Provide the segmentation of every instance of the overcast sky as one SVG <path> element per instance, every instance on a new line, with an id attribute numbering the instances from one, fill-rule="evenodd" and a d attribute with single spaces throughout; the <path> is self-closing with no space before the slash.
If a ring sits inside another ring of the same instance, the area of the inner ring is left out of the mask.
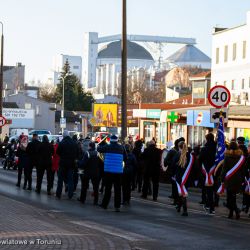
<path id="1" fill-rule="evenodd" d="M 44 75 L 52 67 L 52 59 L 54 55 L 59 54 L 82 55 L 83 45 L 83 33 L 90 31 L 98 32 L 102 35 L 109 35 L 121 33 L 121 4 L 122 0 L 0 0 L 0 19 L 4 24 L 5 46 L 5 53 L 4 55 L 5 65 L 15 65 L 16 62 L 21 62 L 26 65 L 26 82 L 32 79 L 42 79 Z M 211 57 L 211 33 L 214 26 L 230 27 L 239 25 L 246 22 L 246 13 L 250 8 L 250 0 L 172 0 L 127 0 L 128 8 L 128 33 L 135 34 L 169 36 L 192 37 L 197 38 L 197 47 Z"/>

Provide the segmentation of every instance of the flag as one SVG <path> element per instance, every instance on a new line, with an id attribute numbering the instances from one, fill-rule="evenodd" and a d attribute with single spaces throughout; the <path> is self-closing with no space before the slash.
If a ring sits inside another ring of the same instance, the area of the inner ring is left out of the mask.
<path id="1" fill-rule="evenodd" d="M 224 129 L 224 125 L 223 118 L 221 115 L 219 119 L 219 124 L 217 132 L 217 146 L 216 150 L 215 165 L 218 166 L 224 159 L 224 154 L 226 149 L 225 144 Z"/>

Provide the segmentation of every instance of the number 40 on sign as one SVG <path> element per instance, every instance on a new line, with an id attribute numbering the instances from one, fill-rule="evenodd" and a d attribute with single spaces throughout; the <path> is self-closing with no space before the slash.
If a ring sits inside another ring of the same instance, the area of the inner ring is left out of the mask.
<path id="1" fill-rule="evenodd" d="M 208 100 L 211 105 L 217 108 L 220 108 L 225 107 L 229 104 L 231 96 L 229 91 L 225 86 L 221 86 L 220 85 L 213 87 L 209 92 L 208 96 Z"/>

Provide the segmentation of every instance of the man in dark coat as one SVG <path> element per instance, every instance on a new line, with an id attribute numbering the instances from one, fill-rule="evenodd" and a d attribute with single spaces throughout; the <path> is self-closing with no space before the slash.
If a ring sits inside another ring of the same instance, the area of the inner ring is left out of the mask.
<path id="1" fill-rule="evenodd" d="M 40 152 L 39 164 L 37 166 L 37 178 L 36 193 L 40 194 L 42 183 L 43 178 L 45 170 L 46 170 L 47 180 L 47 194 L 50 195 L 51 195 L 52 182 L 51 180 L 52 176 L 52 157 L 54 153 L 54 149 L 52 145 L 49 142 L 47 135 L 43 135 L 42 143 L 40 143 L 39 153 Z"/>
<path id="2" fill-rule="evenodd" d="M 107 209 L 111 196 L 111 191 L 113 184 L 114 186 L 114 203 L 115 211 L 118 212 L 120 211 L 121 199 L 121 181 L 123 170 L 123 161 L 126 160 L 126 154 L 124 149 L 122 145 L 118 144 L 118 137 L 114 135 L 112 135 L 110 139 L 110 144 L 108 144 L 104 146 L 98 146 L 97 151 L 104 154 L 104 167 L 105 189 L 105 193 L 102 202 L 101 207 L 105 209 Z"/>
<path id="3" fill-rule="evenodd" d="M 210 183 L 205 183 L 206 177 L 206 172 L 208 175 L 210 171 L 213 167 L 215 168 L 216 145 L 216 143 L 214 139 L 214 134 L 210 133 L 206 135 L 206 144 L 201 149 L 199 157 L 199 161 L 200 173 L 204 175 L 203 176 L 202 180 L 205 187 L 205 198 L 206 196 L 205 203 L 205 207 L 209 208 L 209 211 L 211 214 L 214 213 L 214 183 L 208 184 Z M 204 172 L 205 170 L 204 174 L 202 171 L 202 167 L 204 167 Z"/>
<path id="4" fill-rule="evenodd" d="M 65 179 L 68 186 L 68 197 L 70 200 L 73 196 L 74 187 L 73 180 L 73 173 L 77 157 L 78 152 L 78 148 L 76 143 L 70 138 L 68 130 L 64 130 L 63 136 L 63 140 L 59 143 L 59 145 L 57 149 L 57 153 L 60 157 L 58 175 L 58 181 L 56 193 L 56 197 L 60 200 L 63 186 L 63 182 Z"/>
<path id="5" fill-rule="evenodd" d="M 94 194 L 94 205 L 98 205 L 98 193 L 100 177 L 101 168 L 103 163 L 99 156 L 98 152 L 95 149 L 95 144 L 94 142 L 90 142 L 88 151 L 86 151 L 83 158 L 79 163 L 79 168 L 83 170 L 83 174 L 80 174 L 81 182 L 81 193 L 80 198 L 77 199 L 82 203 L 85 203 L 87 191 L 89 184 L 89 180 L 91 180 L 93 186 Z"/>
<path id="6" fill-rule="evenodd" d="M 161 165 L 161 153 L 162 153 L 160 149 L 156 148 L 155 141 L 151 140 L 149 143 L 149 145 L 144 151 L 142 155 L 143 163 L 144 161 L 144 179 L 142 191 L 142 198 L 146 199 L 148 194 L 149 184 L 150 186 L 150 180 L 152 180 L 153 186 L 153 201 L 157 201 L 159 185 L 159 181 Z"/>
<path id="7" fill-rule="evenodd" d="M 41 143 L 38 138 L 38 136 L 37 134 L 33 134 L 32 141 L 29 143 L 28 144 L 26 151 L 29 157 L 29 163 L 30 163 L 27 170 L 27 176 L 28 186 L 28 190 L 32 190 L 32 174 L 33 168 L 38 166 L 40 157 L 39 152 L 40 147 Z M 24 186 L 24 189 L 26 189 L 26 186 Z"/>

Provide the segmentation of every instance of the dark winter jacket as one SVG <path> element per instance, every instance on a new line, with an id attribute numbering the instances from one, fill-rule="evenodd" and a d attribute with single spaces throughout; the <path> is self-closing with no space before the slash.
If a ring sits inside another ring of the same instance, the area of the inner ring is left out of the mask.
<path id="1" fill-rule="evenodd" d="M 30 159 L 30 161 L 33 166 L 37 166 L 39 164 L 40 156 L 40 148 L 41 142 L 39 140 L 35 139 L 32 140 L 32 141 L 28 143 L 26 150 L 27 153 Z"/>
<path id="2" fill-rule="evenodd" d="M 243 154 L 241 150 L 239 149 L 237 150 L 227 150 L 225 153 L 225 158 L 222 167 L 221 178 L 221 182 L 224 182 L 225 186 L 225 188 L 233 192 L 238 193 L 240 192 L 242 185 L 242 184 L 244 181 L 244 177 L 246 164 L 243 164 L 241 168 L 227 181 L 226 182 L 225 177 L 228 171 L 234 167 L 238 162 L 239 161 L 242 154 Z"/>
<path id="3" fill-rule="evenodd" d="M 20 146 L 17 148 L 16 155 L 18 158 L 18 163 L 19 167 L 24 168 L 29 166 L 29 157 L 26 151 L 27 150 L 22 149 Z"/>
<path id="4" fill-rule="evenodd" d="M 123 161 L 126 161 L 126 153 L 124 147 L 116 142 L 111 142 L 111 143 L 104 146 L 99 146 L 97 149 L 98 152 L 103 153 L 104 153 L 104 172 L 113 173 L 123 173 Z"/>
<path id="5" fill-rule="evenodd" d="M 103 163 L 99 156 L 99 153 L 95 150 L 89 150 L 85 152 L 85 153 L 82 160 L 80 161 L 79 162 L 79 168 L 83 169 L 84 171 L 84 175 L 94 178 L 98 178 L 100 177 L 102 165 Z"/>
<path id="6" fill-rule="evenodd" d="M 123 171 L 124 174 L 132 175 L 135 171 L 137 168 L 137 163 L 135 155 L 132 153 L 127 153 L 127 160 L 125 161 L 125 165 Z"/>
<path id="7" fill-rule="evenodd" d="M 153 175 L 160 175 L 161 165 L 161 157 L 162 151 L 159 149 L 154 145 L 148 145 L 150 146 L 146 148 L 142 154 L 142 156 L 144 167 L 144 174 Z"/>
<path id="8" fill-rule="evenodd" d="M 216 147 L 216 143 L 214 142 L 207 142 L 203 148 L 202 146 L 199 156 L 199 161 L 200 171 L 203 164 L 207 172 L 208 173 L 212 167 L 213 167 L 215 163 Z"/>
<path id="9" fill-rule="evenodd" d="M 59 156 L 60 157 L 59 164 L 60 167 L 67 167 L 74 168 L 75 166 L 75 160 L 77 159 L 78 153 L 78 148 L 76 143 L 68 136 L 64 138 L 63 139 L 59 144 L 57 149 L 57 153 Z"/>
<path id="10" fill-rule="evenodd" d="M 167 171 L 170 176 L 174 176 L 175 172 L 175 168 L 173 162 L 174 159 L 178 153 L 178 149 L 176 148 L 172 148 L 167 154 L 167 155 L 164 160 L 164 166 L 169 168 L 167 170 Z"/>
<path id="11" fill-rule="evenodd" d="M 42 142 L 40 145 L 40 151 L 39 149 L 40 154 L 39 157 L 40 155 L 39 167 L 43 168 L 52 167 L 52 157 L 54 153 L 54 150 L 53 145 L 52 145 L 48 142 Z"/>

